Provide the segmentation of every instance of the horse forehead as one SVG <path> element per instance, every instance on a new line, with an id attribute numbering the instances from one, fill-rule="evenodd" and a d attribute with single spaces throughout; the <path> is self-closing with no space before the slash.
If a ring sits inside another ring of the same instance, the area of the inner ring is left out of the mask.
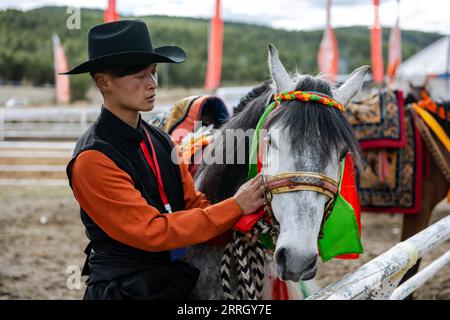
<path id="1" fill-rule="evenodd" d="M 299 171 L 322 171 L 330 164 L 324 162 L 319 153 L 315 152 L 317 145 L 321 141 L 310 141 L 301 145 L 295 141 L 291 141 L 288 129 L 279 124 L 277 124 L 274 128 L 269 130 L 270 137 L 276 141 L 278 148 L 275 150 L 276 154 L 274 154 L 280 158 L 280 169 L 287 168 Z M 329 151 L 333 153 L 333 150 Z"/>

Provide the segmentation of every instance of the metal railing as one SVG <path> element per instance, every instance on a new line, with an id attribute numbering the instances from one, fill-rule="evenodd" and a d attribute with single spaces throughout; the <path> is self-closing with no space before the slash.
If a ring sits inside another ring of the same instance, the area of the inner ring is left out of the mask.
<path id="1" fill-rule="evenodd" d="M 415 276 L 397 288 L 398 284 L 405 273 L 425 254 L 439 246 L 450 238 L 450 216 L 447 216 L 429 227 L 410 238 L 398 244 L 389 250 L 345 276 L 344 278 L 326 287 L 309 298 L 311 300 L 322 300 L 385 299 L 402 299 L 412 292 L 450 262 L 449 251 Z"/>

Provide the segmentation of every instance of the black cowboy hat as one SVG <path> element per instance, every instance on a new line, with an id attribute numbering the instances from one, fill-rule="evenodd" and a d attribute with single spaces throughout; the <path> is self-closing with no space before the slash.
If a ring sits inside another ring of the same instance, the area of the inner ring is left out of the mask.
<path id="1" fill-rule="evenodd" d="M 157 48 L 153 48 L 151 38 L 146 23 L 140 20 L 122 20 L 98 25 L 91 28 L 88 33 L 88 42 L 89 60 L 83 63 L 69 71 L 60 74 L 65 75 L 85 73 L 102 69 L 100 68 L 119 66 L 117 67 L 156 63 L 179 63 L 184 62 L 186 58 L 186 54 L 181 48 L 174 46 L 166 46 Z"/>

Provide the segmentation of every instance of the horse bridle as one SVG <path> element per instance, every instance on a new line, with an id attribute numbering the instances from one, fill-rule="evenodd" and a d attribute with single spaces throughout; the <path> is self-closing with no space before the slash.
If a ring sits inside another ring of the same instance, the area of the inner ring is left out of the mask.
<path id="1" fill-rule="evenodd" d="M 262 175 L 263 183 L 265 187 L 264 197 L 265 201 L 265 208 L 270 217 L 273 219 L 274 217 L 271 205 L 273 194 L 279 194 L 298 191 L 314 191 L 326 195 L 329 199 L 326 204 L 324 214 L 321 225 L 321 231 L 318 238 L 322 238 L 322 233 L 323 225 L 330 214 L 338 192 L 338 183 L 333 179 L 319 173 L 307 172 L 290 172 L 270 176 L 266 175 Z"/>

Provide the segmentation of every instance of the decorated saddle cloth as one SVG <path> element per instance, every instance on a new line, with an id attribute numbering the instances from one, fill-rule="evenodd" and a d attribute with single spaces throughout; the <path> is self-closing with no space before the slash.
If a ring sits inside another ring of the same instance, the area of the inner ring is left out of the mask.
<path id="1" fill-rule="evenodd" d="M 414 120 L 410 112 L 405 107 L 403 101 L 403 95 L 401 91 L 393 91 L 384 89 L 376 94 L 349 104 L 347 108 L 347 117 L 355 132 L 361 146 L 363 159 L 365 166 L 365 172 L 357 172 L 357 186 L 362 210 L 366 212 L 380 212 L 417 214 L 420 210 L 420 204 L 422 188 L 423 168 L 423 154 L 422 141 L 419 133 L 414 124 Z"/>
<path id="2" fill-rule="evenodd" d="M 216 96 L 204 95 L 187 97 L 180 100 L 173 106 L 167 114 L 153 118 L 150 124 L 160 127 L 170 135 L 172 139 L 179 147 L 183 161 L 190 164 L 189 170 L 193 176 L 200 162 L 195 160 L 200 158 L 202 152 L 205 147 L 212 142 L 213 136 L 212 129 L 220 126 L 228 120 L 229 116 L 228 110 L 223 100 Z"/>
<path id="3" fill-rule="evenodd" d="M 353 129 L 362 149 L 402 148 L 406 144 L 404 116 L 404 108 L 402 91 L 382 90 L 378 92 L 358 101 L 354 101 L 349 103 L 346 109 L 346 116 Z"/>

